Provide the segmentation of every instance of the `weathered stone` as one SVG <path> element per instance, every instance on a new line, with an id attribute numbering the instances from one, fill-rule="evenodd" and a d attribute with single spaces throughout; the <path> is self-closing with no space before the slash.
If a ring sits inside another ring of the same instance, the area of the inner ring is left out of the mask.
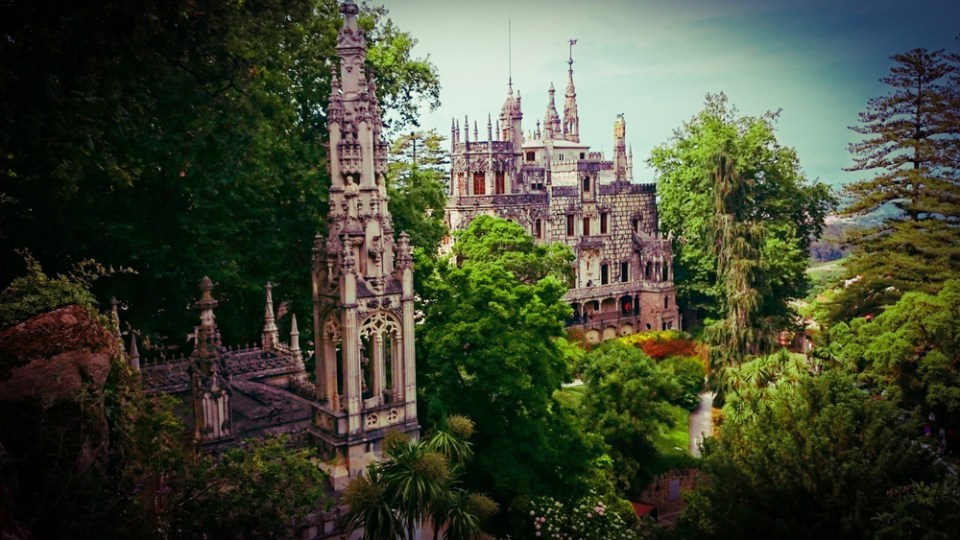
<path id="1" fill-rule="evenodd" d="M 72 402 L 83 391 L 101 392 L 111 368 L 111 359 L 120 353 L 119 345 L 113 335 L 83 307 L 72 305 L 36 316 L 0 332 L 0 402 L 26 402 L 46 408 L 65 402 Z"/>

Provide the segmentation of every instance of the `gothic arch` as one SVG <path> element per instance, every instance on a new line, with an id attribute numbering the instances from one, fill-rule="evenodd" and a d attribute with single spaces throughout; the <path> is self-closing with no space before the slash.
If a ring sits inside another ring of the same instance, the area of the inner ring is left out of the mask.
<path id="1" fill-rule="evenodd" d="M 388 311 L 378 310 L 363 319 L 358 332 L 361 384 L 364 408 L 377 407 L 388 401 L 392 402 L 400 398 L 402 390 L 404 361 L 402 343 L 402 326 L 395 316 Z"/>

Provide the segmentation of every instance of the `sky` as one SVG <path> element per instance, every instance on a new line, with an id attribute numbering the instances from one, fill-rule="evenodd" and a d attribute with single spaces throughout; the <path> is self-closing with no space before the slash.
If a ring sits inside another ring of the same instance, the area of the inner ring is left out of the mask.
<path id="1" fill-rule="evenodd" d="M 836 186 L 872 175 L 841 170 L 853 164 L 846 146 L 858 136 L 847 127 L 855 125 L 869 98 L 889 91 L 880 81 L 893 64 L 889 56 L 917 48 L 960 50 L 960 0 L 713 0 L 446 0 L 381 0 L 397 26 L 418 40 L 413 54 L 431 59 L 440 73 L 441 107 L 420 117 L 421 126 L 449 137 L 451 118 L 476 120 L 484 139 L 488 113 L 496 120 L 505 97 L 511 69 L 514 88 L 521 91 L 525 133 L 544 117 L 551 81 L 557 89 L 556 107 L 561 116 L 567 77 L 568 39 L 576 39 L 572 54 L 582 141 L 612 157 L 614 119 L 623 112 L 627 123 L 627 140 L 634 152 L 635 182 L 655 182 L 655 172 L 644 163 L 653 148 L 668 141 L 674 131 L 702 109 L 706 94 L 724 92 L 742 114 L 758 115 L 770 110 L 782 109 L 777 128 L 778 142 L 796 149 L 807 177 Z"/>

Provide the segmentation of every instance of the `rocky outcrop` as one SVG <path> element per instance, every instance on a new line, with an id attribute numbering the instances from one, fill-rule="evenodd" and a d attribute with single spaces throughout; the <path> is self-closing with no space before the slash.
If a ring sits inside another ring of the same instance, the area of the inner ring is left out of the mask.
<path id="1" fill-rule="evenodd" d="M 8 489 L 0 490 L 0 506 L 13 510 L 15 504 L 22 508 L 35 508 L 37 502 L 50 497 L 51 491 L 64 490 L 65 476 L 84 475 L 96 464 L 106 461 L 109 433 L 102 396 L 111 368 L 112 359 L 121 352 L 116 338 L 87 308 L 71 305 L 38 315 L 0 331 L 0 447 L 3 457 L 0 461 L 0 477 Z M 10 513 L 0 513 L 0 537 L 23 538 L 22 529 Z"/>
<path id="2" fill-rule="evenodd" d="M 101 391 L 111 368 L 111 358 L 120 352 L 115 337 L 83 307 L 71 305 L 33 317 L 0 332 L 0 403 L 22 402 L 49 407 L 74 400 L 82 391 Z"/>

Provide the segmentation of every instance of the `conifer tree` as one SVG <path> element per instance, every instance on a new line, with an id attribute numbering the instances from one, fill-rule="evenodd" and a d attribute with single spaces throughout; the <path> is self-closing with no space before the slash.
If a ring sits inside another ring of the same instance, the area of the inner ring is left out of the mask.
<path id="1" fill-rule="evenodd" d="M 948 62 L 943 50 L 930 51 L 919 48 L 890 57 L 895 63 L 889 75 L 880 79 L 893 92 L 869 99 L 866 111 L 859 113 L 860 125 L 850 127 L 856 132 L 866 136 L 865 140 L 849 144 L 850 151 L 855 155 L 854 166 L 846 169 L 850 171 L 880 170 L 873 178 L 851 184 L 845 191 L 855 199 L 845 212 L 849 214 L 872 211 L 887 203 L 892 203 L 903 211 L 911 221 L 915 221 L 939 215 L 955 223 L 960 217 L 960 207 L 957 203 L 957 181 L 958 164 L 949 150 L 956 146 L 960 128 L 949 116 L 951 74 L 955 74 L 957 66 Z"/>
<path id="2" fill-rule="evenodd" d="M 874 177 L 850 184 L 845 191 L 853 200 L 844 212 L 849 215 L 869 213 L 889 203 L 901 211 L 899 215 L 883 220 L 879 226 L 863 231 L 852 239 L 857 248 L 847 267 L 848 277 L 859 276 L 858 281 L 840 295 L 832 315 L 835 320 L 873 312 L 893 302 L 904 292 L 912 290 L 935 292 L 947 278 L 960 272 L 960 118 L 958 114 L 958 86 L 960 82 L 960 63 L 957 55 L 917 48 L 891 57 L 895 63 L 888 75 L 880 80 L 891 88 L 887 95 L 871 98 L 860 116 L 860 124 L 850 128 L 866 137 L 850 145 L 855 161 L 850 171 L 876 171 Z"/>

